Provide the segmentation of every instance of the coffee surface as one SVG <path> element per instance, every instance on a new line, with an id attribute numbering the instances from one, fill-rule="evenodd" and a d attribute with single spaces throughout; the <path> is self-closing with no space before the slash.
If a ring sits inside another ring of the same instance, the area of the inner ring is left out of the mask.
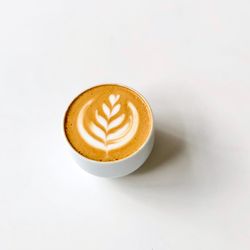
<path id="1" fill-rule="evenodd" d="M 66 113 L 64 127 L 66 135 L 72 147 L 82 155 L 90 159 L 98 161 L 113 161 L 122 159 L 127 157 L 139 150 L 148 138 L 152 128 L 152 115 L 149 107 L 144 98 L 132 90 L 126 87 L 114 84 L 106 84 L 97 86 L 87 90 L 78 96 L 70 105 Z"/>

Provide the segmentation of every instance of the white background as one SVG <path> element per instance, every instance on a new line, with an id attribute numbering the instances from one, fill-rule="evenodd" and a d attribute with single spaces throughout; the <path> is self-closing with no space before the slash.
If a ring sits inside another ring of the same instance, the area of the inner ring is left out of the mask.
<path id="1" fill-rule="evenodd" d="M 15 0 L 0 2 L 0 250 L 158 250 L 250 250 L 250 31 L 250 0 L 190 0 L 123 1 L 113 0 L 104 1 Z M 63 114 L 72 98 L 88 87 L 102 82 L 114 82 L 123 83 L 140 91 L 150 102 L 155 115 L 157 133 L 154 151 L 145 165 L 135 173 L 124 178 L 113 180 L 102 179 L 91 176 L 79 168 L 69 156 L 62 131 Z"/>

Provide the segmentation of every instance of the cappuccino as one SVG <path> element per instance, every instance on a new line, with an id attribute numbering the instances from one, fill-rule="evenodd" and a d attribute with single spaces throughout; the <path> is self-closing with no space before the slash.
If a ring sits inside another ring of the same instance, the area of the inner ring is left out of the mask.
<path id="1" fill-rule="evenodd" d="M 96 161 L 117 161 L 128 157 L 140 150 L 147 141 L 152 130 L 153 123 L 151 110 L 148 104 L 142 96 L 133 90 L 127 87 L 115 84 L 104 84 L 92 88 L 85 91 L 73 100 L 66 113 L 64 123 L 64 128 L 66 136 L 69 142 L 74 149 L 83 156 Z"/>

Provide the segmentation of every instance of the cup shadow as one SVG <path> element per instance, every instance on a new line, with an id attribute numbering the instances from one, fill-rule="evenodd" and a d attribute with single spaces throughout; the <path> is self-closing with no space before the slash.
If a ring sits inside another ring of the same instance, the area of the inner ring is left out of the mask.
<path id="1" fill-rule="evenodd" d="M 146 161 L 138 170 L 131 174 L 134 175 L 142 175 L 152 171 L 154 171 L 166 166 L 166 164 L 163 164 L 169 162 L 175 158 L 176 158 L 181 154 L 185 147 L 185 145 L 184 141 L 180 138 L 172 134 L 166 133 L 165 131 L 158 129 L 156 129 L 155 134 L 155 142 L 154 147 L 149 157 Z"/>

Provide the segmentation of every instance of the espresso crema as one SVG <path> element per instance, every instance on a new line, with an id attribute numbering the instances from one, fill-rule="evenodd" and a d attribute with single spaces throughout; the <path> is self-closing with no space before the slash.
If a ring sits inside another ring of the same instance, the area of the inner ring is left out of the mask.
<path id="1" fill-rule="evenodd" d="M 152 130 L 152 114 L 149 105 L 141 95 L 129 88 L 115 84 L 104 84 L 92 88 L 85 91 L 73 100 L 68 109 L 65 116 L 64 127 L 66 136 L 72 147 L 83 156 L 96 161 L 113 161 L 122 159 L 128 157 L 138 151 L 144 144 L 147 140 Z"/>

